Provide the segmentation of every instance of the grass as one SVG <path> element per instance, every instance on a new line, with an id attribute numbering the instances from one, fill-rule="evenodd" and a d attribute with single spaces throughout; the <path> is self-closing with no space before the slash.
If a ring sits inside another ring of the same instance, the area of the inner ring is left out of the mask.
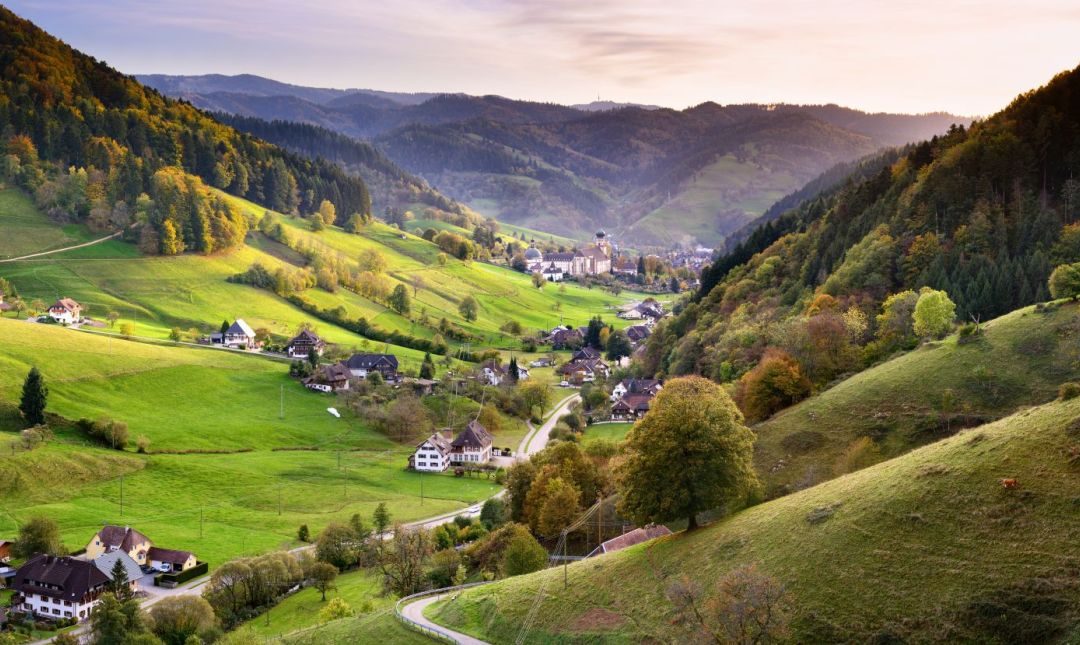
<path id="1" fill-rule="evenodd" d="M 381 578 L 372 570 L 360 570 L 339 575 L 335 583 L 336 589 L 328 591 L 325 603 L 321 599 L 321 595 L 314 587 L 307 587 L 288 597 L 267 613 L 246 623 L 253 635 L 263 638 L 284 637 L 292 632 L 320 625 L 319 612 L 334 598 L 340 598 L 346 601 L 356 614 L 351 621 L 361 621 L 373 614 L 393 607 L 395 599 L 381 594 Z"/>
<path id="2" fill-rule="evenodd" d="M 692 237 L 705 245 L 714 245 L 739 227 L 765 212 L 774 202 L 803 185 L 804 179 L 782 169 L 770 169 L 756 162 L 740 161 L 729 153 L 701 169 L 681 185 L 674 198 L 629 226 L 626 235 L 663 244 L 683 243 L 685 237 Z"/>
<path id="3" fill-rule="evenodd" d="M 1036 313 L 1034 306 L 1013 312 L 984 325 L 984 335 L 973 343 L 959 344 L 956 336 L 922 347 L 860 373 L 756 426 L 756 463 L 771 496 L 810 485 L 838 474 L 833 468 L 845 450 L 859 437 L 871 437 L 885 459 L 952 434 L 961 428 L 1000 418 L 1024 406 L 1053 400 L 1060 384 L 1080 377 L 1080 306 L 1067 302 L 1047 313 Z"/>
<path id="4" fill-rule="evenodd" d="M 325 411 L 336 399 L 308 391 L 284 376 L 284 364 L 216 350 L 148 345 L 80 333 L 54 326 L 0 319 L 0 431 L 0 471 L 6 474 L 0 481 L 0 535 L 15 534 L 18 525 L 36 514 L 56 519 L 68 546 L 82 546 L 103 522 L 136 525 L 161 545 L 191 550 L 214 565 L 237 555 L 258 553 L 292 543 L 298 526 L 306 522 L 314 533 L 331 521 L 346 521 L 354 512 L 369 518 L 378 502 L 386 502 L 396 520 L 407 521 L 457 510 L 496 493 L 498 486 L 488 480 L 454 478 L 452 474 L 423 476 L 424 501 L 420 500 L 420 475 L 404 470 L 412 446 L 393 444 L 343 407 L 340 420 Z M 80 434 L 57 423 L 57 440 L 32 452 L 8 451 L 20 422 L 10 413 L 30 364 L 40 367 L 50 390 L 49 411 L 70 418 L 106 416 L 128 423 L 132 437 L 147 435 L 156 454 L 144 455 L 89 446 Z M 285 419 L 278 419 L 282 385 L 285 392 Z M 223 450 L 246 450 L 229 454 L 206 453 Z"/>
<path id="5" fill-rule="evenodd" d="M 630 430 L 633 426 L 633 423 L 602 423 L 588 426 L 583 435 L 581 441 L 584 445 L 599 441 L 612 441 L 617 443 L 623 441 Z"/>
<path id="6" fill-rule="evenodd" d="M 1080 556 L 1074 548 L 1080 538 L 1080 481 L 1066 451 L 1080 444 L 1080 400 L 1045 404 L 943 440 L 884 463 L 742 511 L 689 534 L 684 533 L 569 566 L 569 588 L 563 589 L 561 569 L 517 577 L 469 591 L 435 609 L 432 615 L 442 624 L 494 643 L 513 642 L 543 580 L 547 581 L 542 602 L 525 642 L 680 642 L 689 638 L 664 594 L 667 586 L 686 575 L 709 592 L 731 568 L 752 563 L 784 584 L 794 608 L 791 637 L 794 642 L 1049 642 L 1075 629 L 1080 619 Z M 1001 478 L 1017 478 L 1020 488 L 1004 489 Z"/>
<path id="7" fill-rule="evenodd" d="M 18 189 L 0 187 L 0 218 L 4 233 L 0 238 L 0 259 L 15 257 L 46 251 L 80 243 L 96 238 L 80 226 L 60 226 L 52 222 L 36 208 L 31 198 Z"/>
<path id="8" fill-rule="evenodd" d="M 279 641 L 269 641 L 286 643 L 292 645 L 322 645 L 330 643 L 337 645 L 343 645 L 355 643 L 377 643 L 381 645 L 423 645 L 433 643 L 430 638 L 407 628 L 394 616 L 391 610 L 384 610 L 370 615 L 343 619 L 324 624 L 306 631 L 302 631 L 287 635 Z"/>

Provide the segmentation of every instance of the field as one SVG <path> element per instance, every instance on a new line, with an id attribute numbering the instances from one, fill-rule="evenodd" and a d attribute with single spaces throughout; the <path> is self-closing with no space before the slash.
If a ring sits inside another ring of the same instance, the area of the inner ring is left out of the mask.
<path id="1" fill-rule="evenodd" d="M 687 241 L 671 234 L 671 230 L 691 236 L 704 245 L 712 245 L 764 212 L 777 200 L 801 186 L 803 182 L 789 172 L 781 170 L 770 170 L 755 163 L 739 161 L 730 153 L 701 169 L 682 185 L 673 199 L 630 225 L 626 234 L 664 244 L 680 243 Z"/>
<path id="2" fill-rule="evenodd" d="M 974 342 L 959 344 L 956 336 L 920 348 L 858 374 L 756 426 L 757 468 L 771 495 L 811 485 L 835 475 L 834 465 L 848 446 L 861 437 L 872 437 L 882 459 L 902 454 L 916 446 L 930 443 L 963 428 L 1000 418 L 1028 405 L 1039 404 L 1053 399 L 1061 382 L 1080 378 L 1080 305 L 1065 303 L 1043 314 L 1029 306 L 983 325 L 984 334 Z"/>
<path id="3" fill-rule="evenodd" d="M 432 609 L 431 615 L 443 624 L 495 643 L 512 643 L 544 580 L 543 600 L 525 642 L 678 642 L 693 640 L 664 594 L 668 586 L 687 577 L 709 593 L 727 571 L 751 563 L 783 584 L 792 609 L 791 636 L 795 642 L 1052 642 L 1076 630 L 1080 616 L 1080 556 L 1074 547 L 1080 539 L 1079 486 L 1072 452 L 1080 442 L 1080 398 L 1031 408 L 991 424 L 971 429 L 887 462 L 745 510 L 701 529 L 569 566 L 569 587 L 564 590 L 561 569 L 513 578 L 473 590 Z M 1016 478 L 1019 488 L 1003 488 L 1001 478 Z"/>
<path id="4" fill-rule="evenodd" d="M 582 444 L 587 445 L 590 443 L 600 441 L 612 441 L 617 443 L 623 441 L 633 425 L 632 423 L 602 423 L 604 424 L 592 425 L 587 427 L 581 440 Z"/>
<path id="5" fill-rule="evenodd" d="M 135 525 L 161 544 L 192 550 L 215 565 L 235 555 L 256 553 L 294 543 L 297 527 L 306 522 L 314 533 L 330 521 L 344 521 L 355 512 L 369 518 L 378 502 L 386 502 L 396 520 L 406 521 L 458 510 L 498 491 L 493 481 L 407 472 L 404 467 L 411 448 L 392 443 L 342 407 L 340 420 L 325 411 L 338 403 L 332 397 L 310 392 L 285 376 L 282 363 L 217 350 L 149 345 L 6 319 L 0 323 L 0 431 L 0 492 L 5 501 L 0 518 L 0 535 L 14 534 L 18 523 L 41 513 L 59 521 L 66 544 L 80 547 L 104 521 Z M 128 423 L 132 439 L 143 434 L 151 440 L 149 456 L 88 446 L 84 437 L 60 422 L 56 440 L 31 452 L 11 449 L 20 423 L 10 414 L 24 375 L 32 364 L 41 368 L 50 390 L 49 411 L 70 418 L 106 416 Z M 284 391 L 284 419 L 279 418 Z"/>
<path id="6" fill-rule="evenodd" d="M 0 219 L 3 223 L 3 235 L 0 235 L 0 260 L 55 249 L 88 241 L 95 238 L 80 226 L 59 226 L 52 222 L 35 208 L 31 199 L 20 190 L 0 187 Z"/>

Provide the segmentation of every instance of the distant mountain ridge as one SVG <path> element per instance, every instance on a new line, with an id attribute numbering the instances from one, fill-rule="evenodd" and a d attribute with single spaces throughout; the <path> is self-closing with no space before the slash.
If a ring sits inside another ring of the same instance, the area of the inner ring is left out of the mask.
<path id="1" fill-rule="evenodd" d="M 485 215 L 518 224 L 582 237 L 603 226 L 624 242 L 644 247 L 702 243 L 713 247 L 749 225 L 779 199 L 794 192 L 837 164 L 853 162 L 882 148 L 925 139 L 971 120 L 947 114 L 906 115 L 872 114 L 834 105 L 720 105 L 709 101 L 683 110 L 600 101 L 572 106 L 461 94 L 406 94 L 368 90 L 339 90 L 301 87 L 249 75 L 190 77 L 151 75 L 138 77 L 163 93 L 183 98 L 200 108 L 248 117 L 308 123 L 371 142 L 402 168 L 423 178 L 435 189 Z"/>

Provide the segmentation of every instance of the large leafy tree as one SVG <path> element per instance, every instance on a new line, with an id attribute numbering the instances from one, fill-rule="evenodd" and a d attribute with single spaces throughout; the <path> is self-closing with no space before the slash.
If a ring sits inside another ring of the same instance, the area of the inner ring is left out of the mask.
<path id="1" fill-rule="evenodd" d="M 630 432 L 626 441 L 626 458 L 617 470 L 621 512 L 640 524 L 687 519 L 689 531 L 696 528 L 698 514 L 744 498 L 759 487 L 753 466 L 753 433 L 744 425 L 742 415 L 726 392 L 719 385 L 698 376 L 670 380 L 656 397 L 650 410 Z"/>
<path id="2" fill-rule="evenodd" d="M 13 548 L 13 555 L 18 558 L 25 559 L 40 553 L 56 555 L 61 553 L 65 550 L 60 538 L 59 528 L 55 521 L 46 517 L 34 517 L 20 527 L 17 539 Z"/>
<path id="3" fill-rule="evenodd" d="M 1055 298 L 1071 298 L 1075 300 L 1080 298 L 1080 263 L 1061 265 L 1054 269 L 1049 278 L 1049 288 L 1051 295 Z"/>
<path id="4" fill-rule="evenodd" d="M 923 338 L 938 338 L 948 333 L 952 326 L 955 318 L 956 306 L 945 291 L 922 288 L 914 310 L 913 317 L 914 333 Z"/>
<path id="5" fill-rule="evenodd" d="M 33 426 L 45 424 L 45 411 L 48 394 L 48 389 L 40 372 L 35 366 L 31 368 L 24 381 L 19 409 L 27 423 Z"/>

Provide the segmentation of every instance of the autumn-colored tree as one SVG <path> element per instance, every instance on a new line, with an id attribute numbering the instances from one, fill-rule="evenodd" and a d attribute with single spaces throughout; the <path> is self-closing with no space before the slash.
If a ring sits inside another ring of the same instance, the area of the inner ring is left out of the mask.
<path id="1" fill-rule="evenodd" d="M 542 503 L 537 514 L 535 525 L 536 532 L 542 536 L 553 537 L 557 535 L 574 521 L 579 512 L 581 493 L 574 485 L 559 477 L 555 477 L 547 482 Z"/>
<path id="2" fill-rule="evenodd" d="M 722 387 L 704 378 L 691 376 L 668 381 L 653 401 L 650 411 L 631 430 L 625 442 L 625 458 L 617 467 L 620 511 L 639 524 L 687 519 L 689 531 L 697 528 L 697 514 L 744 499 L 760 487 L 752 464 L 754 435 L 743 423 L 742 414 Z"/>
<path id="3" fill-rule="evenodd" d="M 749 419 L 755 421 L 764 419 L 777 411 L 795 403 L 809 395 L 812 387 L 810 381 L 803 372 L 798 362 L 788 354 L 779 349 L 770 349 L 764 354 L 758 365 L 744 375 L 739 384 L 739 395 L 740 407 Z"/>

